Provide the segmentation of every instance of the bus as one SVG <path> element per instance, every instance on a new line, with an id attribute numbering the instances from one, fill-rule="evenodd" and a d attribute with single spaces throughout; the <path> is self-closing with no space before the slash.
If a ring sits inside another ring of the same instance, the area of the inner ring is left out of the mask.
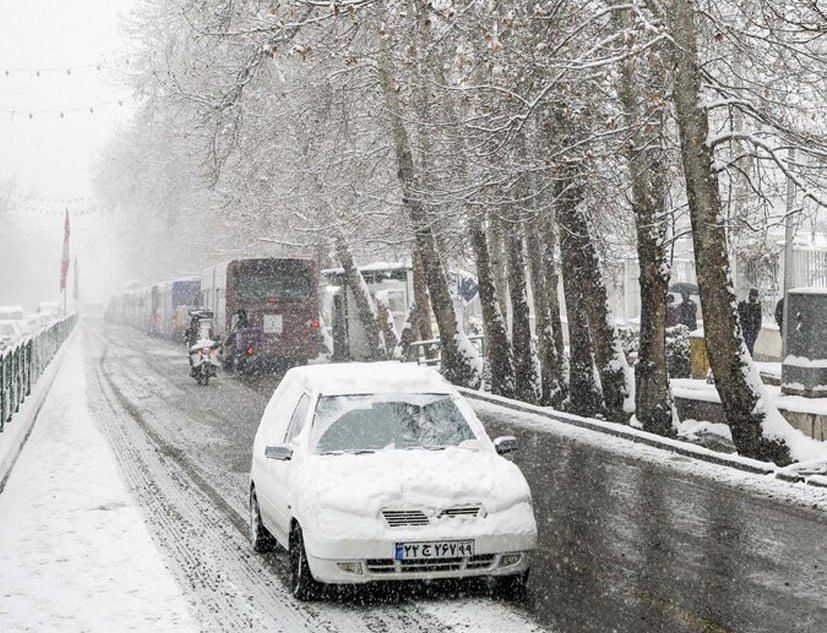
<path id="1" fill-rule="evenodd" d="M 197 300 L 200 289 L 200 278 L 192 276 L 177 279 L 159 284 L 159 289 L 155 330 L 156 335 L 174 339 L 180 339 L 188 325 L 188 309 L 197 306 Z"/>
<path id="2" fill-rule="evenodd" d="M 204 271 L 201 277 L 199 305 L 215 314 L 215 335 L 224 345 L 224 361 L 227 366 L 241 370 L 255 368 L 264 363 L 283 365 L 299 365 L 318 355 L 321 343 L 318 294 L 318 273 L 313 260 L 302 258 L 242 258 L 221 263 Z"/>

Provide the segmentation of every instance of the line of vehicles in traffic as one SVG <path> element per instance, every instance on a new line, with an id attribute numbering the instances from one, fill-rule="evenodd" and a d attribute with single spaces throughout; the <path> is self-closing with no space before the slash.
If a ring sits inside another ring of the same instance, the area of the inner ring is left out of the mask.
<path id="1" fill-rule="evenodd" d="M 290 366 L 303 364 L 320 353 L 322 342 L 319 318 L 319 280 L 315 263 L 310 258 L 238 258 L 205 269 L 199 277 L 186 277 L 133 289 L 116 296 L 110 302 L 105 315 L 108 320 L 128 324 L 153 335 L 187 341 L 193 376 L 201 384 L 206 384 L 219 363 L 228 369 L 245 372 L 259 369 L 266 365 Z"/>
<path id="2" fill-rule="evenodd" d="M 201 275 L 131 290 L 114 298 L 107 309 L 107 319 L 132 325 L 157 336 L 187 339 L 193 378 L 206 385 L 219 362 L 243 371 L 267 362 L 290 366 L 263 412 L 253 446 L 249 494 L 251 540 L 254 551 L 265 552 L 279 545 L 288 554 L 291 592 L 299 600 L 319 598 L 326 585 L 348 585 L 390 581 L 488 577 L 505 597 L 523 596 L 538 535 L 529 487 L 518 467 L 503 456 L 517 449 L 515 437 L 490 438 L 464 397 L 432 368 L 400 362 L 305 364 L 320 351 L 319 278 L 313 260 L 297 258 L 248 258 L 228 261 L 205 270 Z"/>

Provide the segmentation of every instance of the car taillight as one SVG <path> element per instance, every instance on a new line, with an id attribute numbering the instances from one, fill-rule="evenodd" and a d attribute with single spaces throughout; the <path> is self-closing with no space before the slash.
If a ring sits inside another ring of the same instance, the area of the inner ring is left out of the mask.
<path id="1" fill-rule="evenodd" d="M 248 347 L 246 351 L 246 353 L 248 356 L 252 356 L 254 353 L 254 348 L 252 347 Z"/>

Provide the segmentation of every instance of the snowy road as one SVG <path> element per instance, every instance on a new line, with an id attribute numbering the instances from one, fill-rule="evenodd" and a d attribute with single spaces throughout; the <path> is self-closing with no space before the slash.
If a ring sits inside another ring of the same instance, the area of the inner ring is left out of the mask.
<path id="1" fill-rule="evenodd" d="M 507 633 L 555 629 L 536 624 L 530 614 L 510 604 L 492 600 L 483 586 L 464 588 L 461 595 L 453 584 L 435 587 L 403 585 L 392 592 L 365 590 L 350 592 L 336 600 L 307 604 L 296 602 L 286 590 L 287 562 L 284 553 L 264 558 L 251 552 L 247 535 L 246 504 L 250 448 L 260 414 L 267 399 L 265 385 L 250 386 L 222 376 L 207 388 L 198 388 L 188 374 L 187 361 L 180 348 L 122 328 L 100 328 L 82 325 L 86 354 L 90 405 L 112 444 L 128 482 L 146 512 L 150 531 L 169 557 L 195 617 L 204 631 L 331 631 L 380 633 L 454 631 Z"/>
<path id="2" fill-rule="evenodd" d="M 454 586 L 432 588 L 404 585 L 392 594 L 360 591 L 337 600 L 308 605 L 294 602 L 285 589 L 286 561 L 282 554 L 263 559 L 251 553 L 246 536 L 246 494 L 250 447 L 258 419 L 276 379 L 247 384 L 222 376 L 207 388 L 198 388 L 189 376 L 181 348 L 126 329 L 86 323 L 84 328 L 90 400 L 149 519 L 151 531 L 173 561 L 192 607 L 204 630 L 361 631 L 634 631 L 760 632 L 827 630 L 827 552 L 824 547 L 827 522 L 823 503 L 813 510 L 755 493 L 747 476 L 727 476 L 725 470 L 697 468 L 689 460 L 650 449 L 623 448 L 604 436 L 533 428 L 529 416 L 508 414 L 490 405 L 477 409 L 492 433 L 517 433 L 523 447 L 518 459 L 532 487 L 540 529 L 541 553 L 530 583 L 530 601 L 525 608 L 494 601 L 481 586 L 459 594 Z"/>

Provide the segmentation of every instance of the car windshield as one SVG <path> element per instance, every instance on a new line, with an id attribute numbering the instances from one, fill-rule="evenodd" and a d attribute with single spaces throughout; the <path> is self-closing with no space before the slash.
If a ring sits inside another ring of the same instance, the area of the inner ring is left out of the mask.
<path id="1" fill-rule="evenodd" d="M 319 454 L 417 448 L 436 449 L 458 445 L 464 441 L 475 439 L 475 435 L 450 395 L 442 394 L 427 394 L 379 395 L 321 396 L 316 408 L 311 434 L 311 445 L 314 453 Z"/>

